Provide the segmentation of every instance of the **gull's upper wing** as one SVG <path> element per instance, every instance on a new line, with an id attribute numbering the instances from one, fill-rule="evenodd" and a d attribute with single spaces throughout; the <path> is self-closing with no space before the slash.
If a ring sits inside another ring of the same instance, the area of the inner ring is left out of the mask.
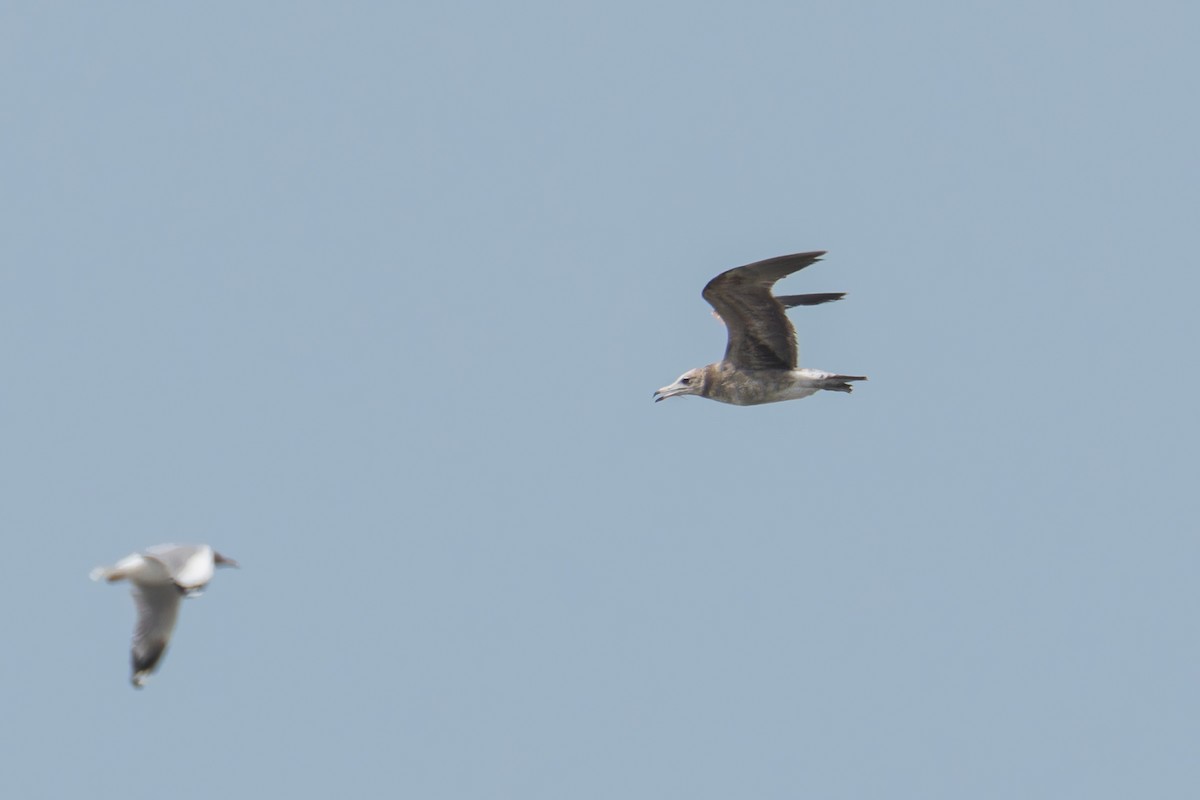
<path id="1" fill-rule="evenodd" d="M 140 687 L 145 678 L 158 664 L 168 644 L 177 619 L 182 592 L 174 583 L 166 583 L 159 585 L 134 585 L 133 594 L 138 614 L 132 645 L 133 684 Z"/>
<path id="2" fill-rule="evenodd" d="M 825 250 L 776 257 L 728 270 L 711 280 L 703 291 L 703 295 L 724 322 L 729 332 L 725 360 L 742 369 L 794 369 L 797 365 L 797 348 L 794 328 L 786 315 L 783 303 L 771 294 L 772 287 L 778 280 L 818 261 Z M 799 300 L 802 296 L 788 296 L 788 305 L 816 304 Z M 837 298 L 830 295 L 813 295 L 813 299 L 823 296 L 822 302 Z"/>

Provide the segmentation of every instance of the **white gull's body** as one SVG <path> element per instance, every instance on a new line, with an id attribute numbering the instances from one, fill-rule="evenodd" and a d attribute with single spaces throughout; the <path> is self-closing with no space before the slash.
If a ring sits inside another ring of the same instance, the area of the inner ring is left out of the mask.
<path id="1" fill-rule="evenodd" d="M 237 566 L 236 562 L 217 553 L 209 545 L 187 545 L 161 544 L 125 557 L 111 567 L 99 567 L 91 571 L 91 579 L 112 582 L 128 580 L 131 584 L 138 615 L 132 643 L 132 685 L 141 689 L 147 676 L 156 669 L 164 654 L 177 620 L 180 602 L 184 596 L 198 596 L 214 575 L 216 566 Z"/>

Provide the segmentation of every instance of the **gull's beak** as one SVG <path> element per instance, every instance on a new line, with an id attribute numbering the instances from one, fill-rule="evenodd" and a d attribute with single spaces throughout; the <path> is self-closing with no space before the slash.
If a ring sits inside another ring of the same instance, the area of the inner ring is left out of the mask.
<path id="1" fill-rule="evenodd" d="M 240 564 L 236 560 L 222 555 L 218 553 L 214 553 L 214 562 L 221 566 L 240 568 Z"/>
<path id="2" fill-rule="evenodd" d="M 669 386 L 661 388 L 654 392 L 653 396 L 656 403 L 671 397 L 677 396 L 683 393 L 685 388 L 676 383 Z"/>

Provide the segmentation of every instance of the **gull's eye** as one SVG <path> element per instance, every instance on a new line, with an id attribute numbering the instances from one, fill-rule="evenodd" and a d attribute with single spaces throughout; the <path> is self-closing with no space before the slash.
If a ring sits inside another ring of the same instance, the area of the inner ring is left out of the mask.
<path id="1" fill-rule="evenodd" d="M 680 383 L 684 385 L 688 385 L 691 383 L 692 379 L 691 377 L 684 377 L 680 379 Z"/>

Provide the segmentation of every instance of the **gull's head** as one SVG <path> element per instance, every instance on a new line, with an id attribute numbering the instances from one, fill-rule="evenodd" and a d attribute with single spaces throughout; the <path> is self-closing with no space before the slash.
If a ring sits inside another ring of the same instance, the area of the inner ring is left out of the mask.
<path id="1" fill-rule="evenodd" d="M 237 568 L 241 566 L 233 559 L 214 551 L 213 556 L 214 564 L 218 566 L 223 566 Z"/>
<path id="2" fill-rule="evenodd" d="M 673 383 L 657 390 L 653 395 L 656 402 L 672 397 L 693 394 L 702 394 L 706 375 L 705 368 L 697 368 L 688 371 L 682 375 Z"/>

